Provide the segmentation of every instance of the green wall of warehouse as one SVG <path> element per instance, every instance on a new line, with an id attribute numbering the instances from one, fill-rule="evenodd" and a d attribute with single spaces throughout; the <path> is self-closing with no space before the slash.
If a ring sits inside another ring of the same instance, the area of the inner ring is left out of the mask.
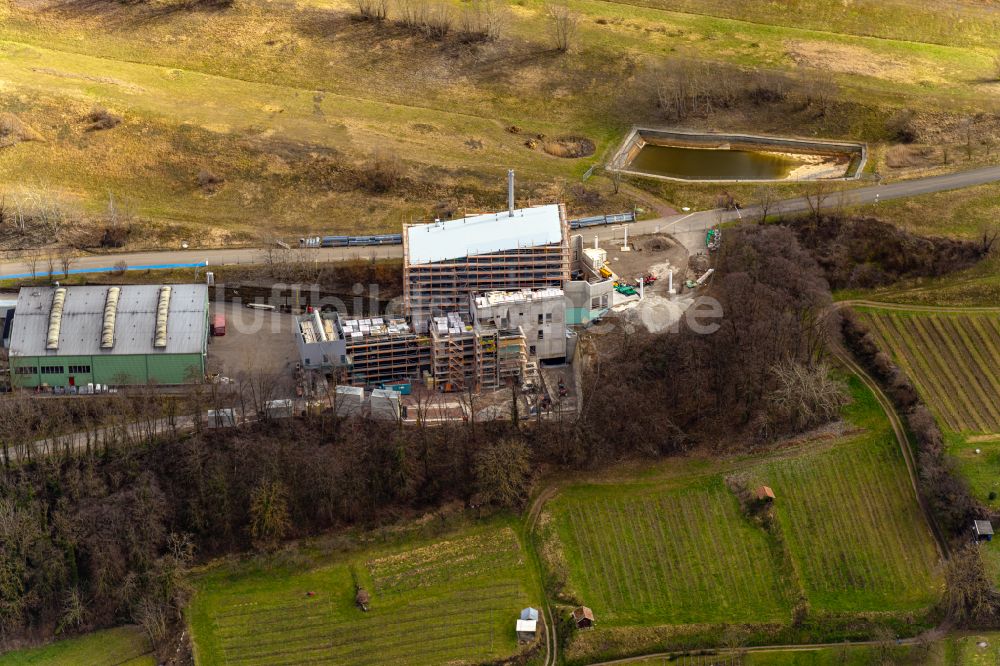
<path id="1" fill-rule="evenodd" d="M 45 384 L 49 386 L 69 386 L 71 375 L 76 386 L 92 383 L 117 385 L 122 384 L 180 384 L 199 379 L 205 374 L 204 356 L 200 354 L 165 354 L 157 355 L 58 356 L 14 358 L 10 359 L 12 385 L 17 387 L 32 388 Z M 52 374 L 41 374 L 41 366 L 61 366 L 64 372 Z M 91 373 L 69 372 L 70 365 L 90 366 Z M 27 375 L 17 374 L 17 367 L 35 367 L 36 373 Z"/>

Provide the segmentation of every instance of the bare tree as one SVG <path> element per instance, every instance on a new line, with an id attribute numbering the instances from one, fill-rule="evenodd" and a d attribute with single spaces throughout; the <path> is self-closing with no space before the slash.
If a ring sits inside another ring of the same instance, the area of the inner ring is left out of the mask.
<path id="1" fill-rule="evenodd" d="M 616 169 L 605 169 L 605 173 L 611 182 L 614 194 L 618 194 L 619 192 L 623 177 L 621 171 L 615 168 Z"/>
<path id="2" fill-rule="evenodd" d="M 454 21 L 454 16 L 451 5 L 443 0 L 438 0 L 429 4 L 424 30 L 429 36 L 435 39 L 443 39 L 451 31 Z"/>
<path id="3" fill-rule="evenodd" d="M 561 52 L 568 52 L 573 45 L 576 36 L 579 17 L 568 5 L 561 2 L 548 2 L 545 8 L 551 34 L 555 48 Z"/>
<path id="4" fill-rule="evenodd" d="M 510 11 L 507 4 L 498 0 L 477 0 L 473 3 L 473 7 L 478 6 L 478 13 L 481 18 L 482 24 L 488 40 L 496 41 L 501 38 L 506 30 L 510 22 Z"/>
<path id="5" fill-rule="evenodd" d="M 356 0 L 359 13 L 365 19 L 377 21 L 382 21 L 386 19 L 388 14 L 388 0 Z"/>
<path id="6" fill-rule="evenodd" d="M 1000 225 L 993 223 L 987 223 L 982 226 L 980 230 L 980 251 L 983 256 L 991 254 L 998 238 L 1000 238 Z"/>
<path id="7" fill-rule="evenodd" d="M 775 379 L 777 385 L 768 398 L 776 419 L 784 423 L 788 423 L 798 431 L 824 423 L 836 417 L 841 409 L 848 401 L 846 387 L 843 383 L 830 377 L 830 367 L 821 362 L 812 367 L 803 363 L 787 362 L 772 367 L 771 372 Z"/>
<path id="8" fill-rule="evenodd" d="M 769 185 L 763 185 L 756 188 L 754 197 L 759 210 L 759 224 L 765 224 L 769 211 L 771 211 L 778 199 L 775 189 Z"/>
<path id="9" fill-rule="evenodd" d="M 52 251 L 48 251 L 45 256 L 46 268 L 46 272 L 49 279 L 52 280 L 55 275 L 56 257 Z"/>
<path id="10" fill-rule="evenodd" d="M 288 505 L 288 491 L 284 483 L 276 481 L 261 480 L 251 492 L 249 511 L 250 519 L 249 532 L 255 546 L 260 549 L 269 549 L 275 546 L 285 535 L 291 527 L 291 520 Z"/>
<path id="11" fill-rule="evenodd" d="M 496 441 L 485 445 L 476 455 L 475 472 L 478 488 L 485 503 L 505 507 L 518 507 L 526 497 L 531 470 L 529 449 L 521 439 L 509 439 Z"/>
<path id="12" fill-rule="evenodd" d="M 831 186 L 826 182 L 821 180 L 817 180 L 810 183 L 806 191 L 805 199 L 814 219 L 818 221 L 822 215 L 825 204 L 831 193 Z"/>
<path id="13" fill-rule="evenodd" d="M 973 122 L 971 118 L 964 120 L 962 125 L 965 137 L 964 147 L 966 152 L 967 160 L 971 161 L 974 155 L 973 132 Z"/>
<path id="14" fill-rule="evenodd" d="M 980 139 L 980 143 L 983 145 L 986 157 L 990 157 L 992 151 L 995 146 L 996 140 L 993 134 L 987 133 Z M 0 216 L 2 216 L 2 211 L 0 211 Z"/>
<path id="15" fill-rule="evenodd" d="M 403 25 L 410 28 L 421 28 L 426 24 L 428 7 L 426 0 L 396 0 L 396 11 L 398 15 L 398 21 Z"/>
<path id="16" fill-rule="evenodd" d="M 37 278 L 38 263 L 40 258 L 38 249 L 33 248 L 24 252 L 23 257 L 24 261 L 28 268 L 33 281 Z"/>
<path id="17" fill-rule="evenodd" d="M 76 262 L 77 258 L 71 248 L 61 248 L 58 254 L 59 264 L 65 280 L 68 279 L 72 265 Z"/>

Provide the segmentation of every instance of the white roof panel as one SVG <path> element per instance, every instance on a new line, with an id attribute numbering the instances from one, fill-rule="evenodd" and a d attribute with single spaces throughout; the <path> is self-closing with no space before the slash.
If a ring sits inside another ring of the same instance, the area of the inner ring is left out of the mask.
<path id="1" fill-rule="evenodd" d="M 516 622 L 516 632 L 536 632 L 537 620 L 526 620 L 518 619 Z"/>
<path id="2" fill-rule="evenodd" d="M 562 227 L 559 204 L 513 210 L 513 217 L 506 211 L 420 225 L 413 225 L 406 228 L 408 257 L 410 264 L 423 264 L 526 247 L 535 247 L 559 243 L 562 239 Z"/>

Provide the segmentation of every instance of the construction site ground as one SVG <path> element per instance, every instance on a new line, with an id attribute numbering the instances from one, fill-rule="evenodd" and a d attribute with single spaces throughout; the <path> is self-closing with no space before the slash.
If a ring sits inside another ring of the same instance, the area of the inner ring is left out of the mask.
<path id="1" fill-rule="evenodd" d="M 683 245 L 667 234 L 655 234 L 629 238 L 629 251 L 622 251 L 623 238 L 619 241 L 605 242 L 602 246 L 607 253 L 608 263 L 613 271 L 623 280 L 631 284 L 637 282 L 638 278 L 651 274 L 658 279 L 646 288 L 654 291 L 667 293 L 667 274 L 670 269 L 674 269 L 674 287 L 679 289 L 685 276 L 688 263 L 688 251 Z"/>
<path id="2" fill-rule="evenodd" d="M 290 314 L 280 312 L 249 309 L 232 303 L 211 302 L 211 314 L 225 313 L 227 328 L 225 336 L 209 337 L 208 354 L 208 373 L 235 379 L 242 373 L 253 375 L 263 372 L 290 381 L 294 374 L 295 366 L 299 359 L 294 337 L 294 317 Z"/>

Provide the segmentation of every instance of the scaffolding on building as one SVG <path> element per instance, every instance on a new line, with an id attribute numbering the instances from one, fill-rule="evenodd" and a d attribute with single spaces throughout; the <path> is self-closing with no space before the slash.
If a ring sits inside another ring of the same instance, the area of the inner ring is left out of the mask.
<path id="1" fill-rule="evenodd" d="M 404 309 L 422 322 L 433 316 L 464 307 L 468 302 L 469 295 L 493 291 L 533 290 L 560 287 L 570 279 L 570 253 L 567 224 L 563 205 L 559 207 L 559 220 L 561 235 L 559 242 L 542 245 L 521 244 L 505 250 L 436 261 L 422 261 L 420 257 L 410 257 L 409 230 L 404 228 Z"/>

